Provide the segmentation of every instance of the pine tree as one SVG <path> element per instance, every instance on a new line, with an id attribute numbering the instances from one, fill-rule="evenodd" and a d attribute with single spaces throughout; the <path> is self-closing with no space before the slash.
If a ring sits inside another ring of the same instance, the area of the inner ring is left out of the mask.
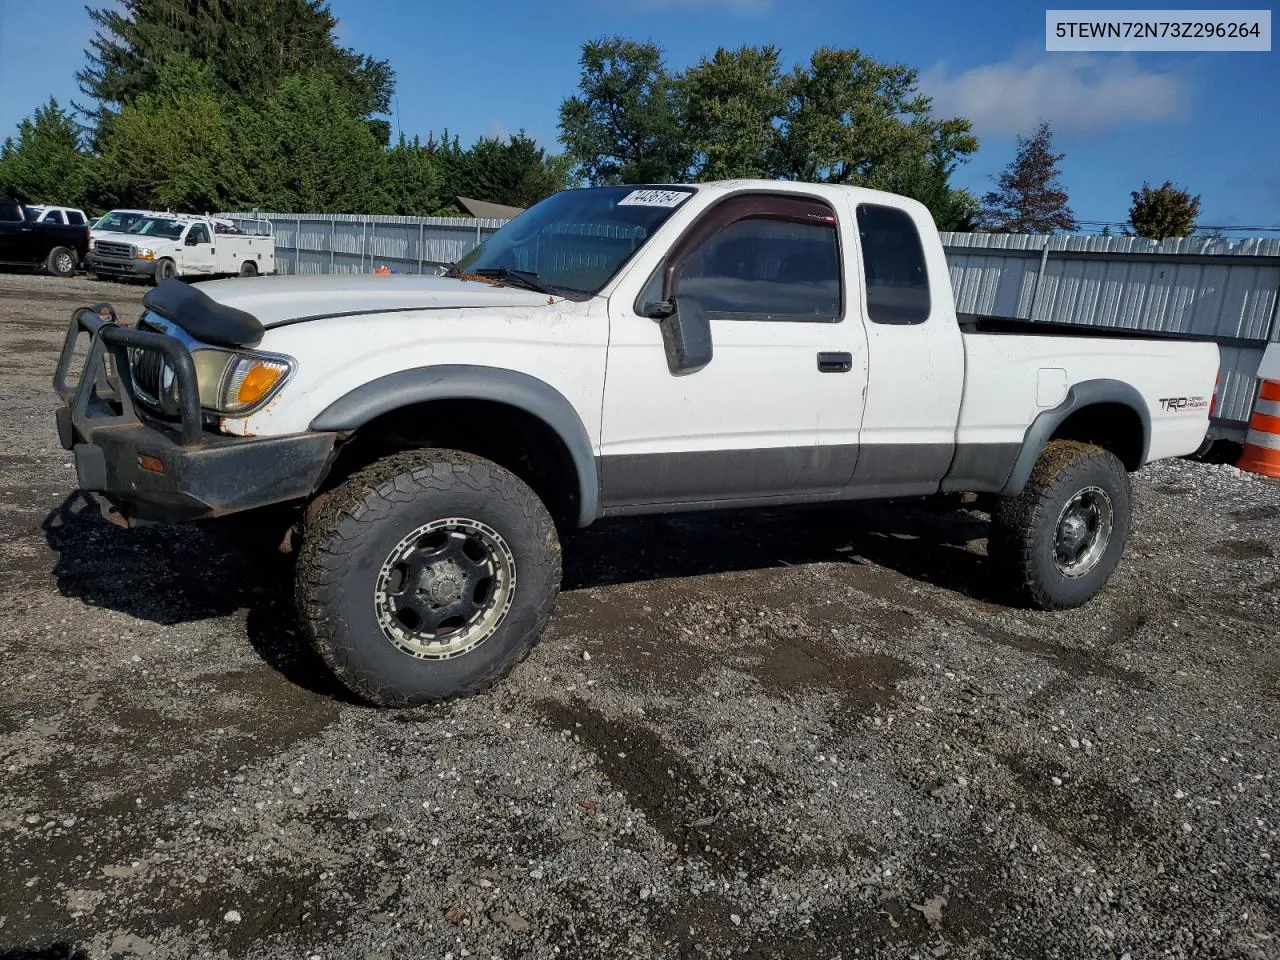
<path id="1" fill-rule="evenodd" d="M 993 232 L 1038 234 L 1076 231 L 1077 222 L 1068 204 L 1068 196 L 1062 185 L 1058 165 L 1065 155 L 1052 153 L 1051 131 L 1048 122 L 1042 122 L 1031 137 L 1018 137 L 1016 157 L 998 179 L 998 189 L 983 196 L 981 222 L 984 228 Z"/>
<path id="2" fill-rule="evenodd" d="M 94 102 L 92 113 L 100 118 L 133 102 L 142 94 L 154 89 L 160 68 L 171 56 L 182 55 L 211 65 L 218 88 L 238 102 L 263 102 L 287 76 L 314 71 L 330 76 L 361 115 L 388 112 L 395 77 L 388 63 L 360 55 L 336 43 L 336 21 L 324 0 L 121 0 L 119 4 L 88 11 L 97 29 L 87 52 L 89 64 L 75 75 L 82 92 Z"/>
<path id="3" fill-rule="evenodd" d="M 52 97 L 47 104 L 36 109 L 32 117 L 22 120 L 19 125 L 17 139 L 7 138 L 0 150 L 0 194 L 31 203 L 50 202 L 65 205 L 84 206 L 93 160 L 81 148 L 79 130 L 74 120 Z"/>

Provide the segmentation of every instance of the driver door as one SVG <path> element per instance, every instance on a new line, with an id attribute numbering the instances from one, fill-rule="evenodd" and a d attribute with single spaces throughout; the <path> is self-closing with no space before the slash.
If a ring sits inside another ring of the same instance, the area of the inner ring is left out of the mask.
<path id="1" fill-rule="evenodd" d="M 183 275 L 212 275 L 215 271 L 215 250 L 213 240 L 206 223 L 198 222 L 190 225 L 183 239 L 182 251 L 180 256 Z"/>
<path id="2" fill-rule="evenodd" d="M 867 371 L 865 333 L 855 310 L 845 311 L 852 289 L 835 211 L 822 202 L 799 195 L 757 193 L 727 197 L 696 220 L 649 279 L 620 285 L 610 299 L 610 338 L 601 437 L 601 497 L 606 513 L 637 512 L 649 504 L 721 505 L 765 501 L 780 502 L 833 498 L 849 479 L 855 466 Z M 675 374 L 669 368 L 662 331 L 645 306 L 664 299 L 662 276 L 671 267 L 670 295 L 696 301 L 709 319 L 713 356 L 707 366 Z"/>

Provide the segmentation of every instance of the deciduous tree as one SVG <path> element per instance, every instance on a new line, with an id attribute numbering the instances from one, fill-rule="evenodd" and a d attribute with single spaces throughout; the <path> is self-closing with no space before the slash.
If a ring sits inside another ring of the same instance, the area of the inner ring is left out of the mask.
<path id="1" fill-rule="evenodd" d="M 1169 237 L 1184 237 L 1193 234 L 1200 207 L 1200 195 L 1193 196 L 1187 191 L 1179 189 L 1170 181 L 1166 180 L 1160 188 L 1153 188 L 1145 181 L 1142 188 L 1131 193 L 1132 202 L 1128 220 L 1135 234 L 1149 239 L 1162 240 Z"/>
<path id="2" fill-rule="evenodd" d="M 683 182 L 688 176 L 692 154 L 681 126 L 679 83 L 667 69 L 661 49 L 656 44 L 614 37 L 584 43 L 578 93 L 564 100 L 560 108 L 560 139 L 582 178 L 592 183 Z"/>

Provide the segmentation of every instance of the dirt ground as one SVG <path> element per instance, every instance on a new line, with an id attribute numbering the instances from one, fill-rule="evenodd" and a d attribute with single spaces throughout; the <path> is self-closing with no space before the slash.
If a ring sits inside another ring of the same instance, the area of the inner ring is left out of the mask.
<path id="1" fill-rule="evenodd" d="M 55 438 L 50 372 L 72 308 L 106 298 L 136 315 L 142 287 L 0 274 L 0 958 L 446 958 L 590 957 L 1280 958 L 1280 648 L 1280 483 L 1184 460 L 1153 465 L 1137 475 L 1135 537 L 1110 589 L 1083 610 L 1052 615 L 1012 608 L 986 570 L 983 516 L 916 505 L 605 523 L 566 542 L 566 589 L 542 646 L 495 692 L 463 703 L 397 713 L 368 709 L 345 696 L 302 643 L 291 607 L 287 561 L 239 556 L 193 528 L 116 529 L 74 493 L 75 470 Z"/>

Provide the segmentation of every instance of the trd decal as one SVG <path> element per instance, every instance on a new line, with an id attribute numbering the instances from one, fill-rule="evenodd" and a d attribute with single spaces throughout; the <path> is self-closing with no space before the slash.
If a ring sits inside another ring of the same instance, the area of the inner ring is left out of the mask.
<path id="1" fill-rule="evenodd" d="M 1158 402 L 1162 410 L 1169 411 L 1181 411 L 1205 409 L 1209 406 L 1209 400 L 1203 397 L 1177 397 L 1173 398 L 1160 398 Z"/>

